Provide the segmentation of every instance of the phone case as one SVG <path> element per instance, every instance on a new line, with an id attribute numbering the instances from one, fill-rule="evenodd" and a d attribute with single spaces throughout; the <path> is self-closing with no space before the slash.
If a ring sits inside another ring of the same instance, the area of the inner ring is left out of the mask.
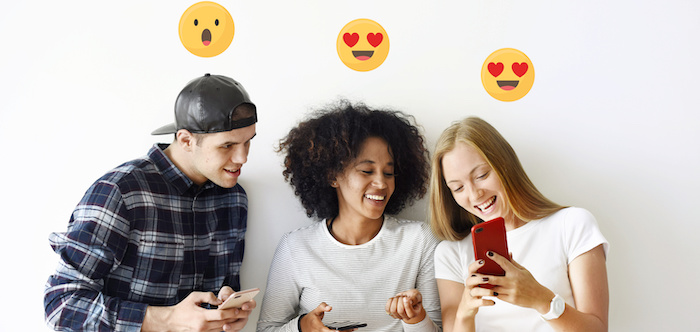
<path id="1" fill-rule="evenodd" d="M 242 304 L 251 300 L 260 292 L 260 288 L 254 288 L 246 290 L 237 292 L 232 295 L 222 304 L 217 309 L 241 308 Z"/>
<path id="2" fill-rule="evenodd" d="M 505 271 L 497 264 L 487 256 L 487 251 L 492 251 L 501 255 L 509 259 L 509 253 L 507 245 L 507 240 L 505 226 L 503 218 L 498 218 L 480 223 L 472 227 L 471 232 L 475 256 L 476 260 L 484 259 L 485 265 L 476 271 L 482 274 L 501 276 L 505 275 Z"/>
<path id="3" fill-rule="evenodd" d="M 342 331 L 347 330 L 364 327 L 368 325 L 365 323 L 349 321 L 342 321 L 340 322 L 333 322 L 326 324 L 326 327 L 333 330 Z"/>

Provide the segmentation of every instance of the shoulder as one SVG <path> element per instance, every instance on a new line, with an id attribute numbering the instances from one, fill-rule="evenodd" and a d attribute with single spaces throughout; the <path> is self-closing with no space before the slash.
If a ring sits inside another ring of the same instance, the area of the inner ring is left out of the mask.
<path id="1" fill-rule="evenodd" d="M 116 186 L 121 186 L 128 187 L 131 185 L 140 183 L 155 176 L 162 177 L 155 167 L 152 161 L 146 157 L 136 159 L 132 160 L 115 167 L 106 173 L 95 182 L 96 183 L 114 184 Z"/>
<path id="2" fill-rule="evenodd" d="M 466 253 L 467 251 L 471 251 L 471 246 L 467 246 L 464 244 L 471 244 L 471 234 L 463 239 L 458 241 L 453 241 L 445 240 L 440 242 L 435 249 L 435 253 L 436 257 L 455 257 L 460 255 L 460 253 Z"/>
<path id="3" fill-rule="evenodd" d="M 573 229 L 596 227 L 597 229 L 597 223 L 596 219 L 591 212 L 586 209 L 578 207 L 569 207 L 560 210 L 549 216 L 548 219 L 558 222 L 568 229 L 575 228 Z"/>
<path id="4" fill-rule="evenodd" d="M 428 223 L 421 221 L 403 219 L 392 216 L 386 216 L 385 218 L 386 228 L 393 232 L 401 233 L 403 237 L 417 237 L 425 241 L 433 242 L 437 243 L 438 241 L 432 232 Z"/>
<path id="5" fill-rule="evenodd" d="M 302 244 L 312 240 L 316 239 L 323 234 L 323 229 L 321 228 L 325 225 L 325 221 L 314 221 L 312 224 L 298 228 L 289 232 L 285 233 L 280 240 L 280 244 L 284 243 L 288 245 L 293 244 Z"/>

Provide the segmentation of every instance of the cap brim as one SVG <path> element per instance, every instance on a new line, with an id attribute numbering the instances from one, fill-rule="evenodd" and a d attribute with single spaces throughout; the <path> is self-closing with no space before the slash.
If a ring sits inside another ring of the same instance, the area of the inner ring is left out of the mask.
<path id="1" fill-rule="evenodd" d="M 172 123 L 159 128 L 152 132 L 151 135 L 159 135 L 176 133 L 177 131 L 176 127 L 174 123 Z"/>

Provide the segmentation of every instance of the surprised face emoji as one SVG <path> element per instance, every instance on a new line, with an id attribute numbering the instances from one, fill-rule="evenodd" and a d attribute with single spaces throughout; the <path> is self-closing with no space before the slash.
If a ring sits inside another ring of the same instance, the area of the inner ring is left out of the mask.
<path id="1" fill-rule="evenodd" d="M 515 101 L 525 96 L 530 90 L 534 83 L 534 68 L 531 61 L 525 54 L 518 50 L 510 48 L 505 48 L 496 51 L 489 55 L 483 65 L 481 73 L 482 84 L 489 95 L 498 100 L 503 101 Z"/>
<path id="2" fill-rule="evenodd" d="M 179 27 L 180 40 L 185 48 L 193 54 L 202 57 L 212 57 L 218 55 L 227 49 L 233 39 L 234 31 L 234 23 L 232 18 L 228 11 L 223 7 L 216 3 L 207 1 L 203 1 L 190 6 L 183 14 L 180 20 Z"/>
<path id="3" fill-rule="evenodd" d="M 377 22 L 367 19 L 358 19 L 350 22 L 344 26 L 338 36 L 337 43 L 337 50 L 340 60 L 348 67 L 357 71 L 370 71 L 377 68 L 383 63 L 387 56 L 389 51 L 389 40 L 386 31 Z"/>

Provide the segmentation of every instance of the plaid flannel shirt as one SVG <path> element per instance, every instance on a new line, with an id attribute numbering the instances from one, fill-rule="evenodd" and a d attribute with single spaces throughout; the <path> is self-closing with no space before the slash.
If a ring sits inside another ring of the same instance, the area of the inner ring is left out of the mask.
<path id="1" fill-rule="evenodd" d="M 88 190 L 72 214 L 66 233 L 51 233 L 49 240 L 52 247 L 61 258 L 55 273 L 47 281 L 44 299 L 46 321 L 53 329 L 67 331 L 139 331 L 144 318 L 147 305 L 175 305 L 193 291 L 208 291 L 216 293 L 225 285 L 240 289 L 239 273 L 243 255 L 247 216 L 247 195 L 240 185 L 227 189 L 208 182 L 200 188 L 174 165 L 163 152 L 164 146 L 153 145 L 146 157 L 128 162 L 114 169 L 95 182 Z"/>

